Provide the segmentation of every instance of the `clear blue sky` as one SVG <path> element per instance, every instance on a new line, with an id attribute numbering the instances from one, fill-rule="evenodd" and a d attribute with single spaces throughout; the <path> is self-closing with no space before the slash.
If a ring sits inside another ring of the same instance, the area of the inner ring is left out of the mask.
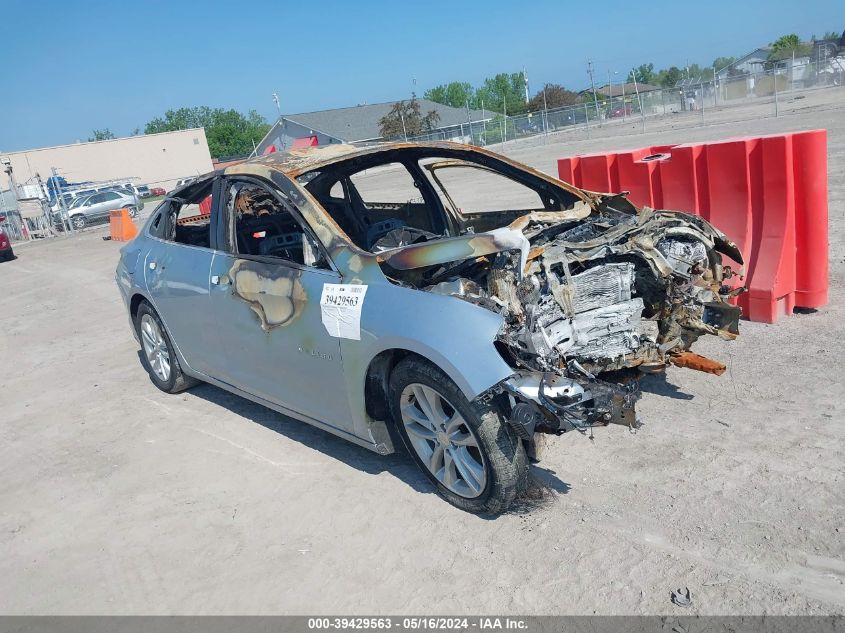
<path id="1" fill-rule="evenodd" d="M 532 91 L 548 81 L 579 89 L 587 85 L 586 59 L 593 58 L 598 81 L 605 82 L 608 68 L 622 74 L 639 63 L 653 62 L 656 68 L 696 62 L 708 66 L 717 55 L 740 55 L 792 31 L 804 38 L 845 28 L 845 0 L 710 0 L 705 2 L 615 1 L 426 1 L 409 2 L 237 0 L 180 1 L 0 0 L 0 152 L 86 140 L 94 128 L 108 128 L 121 137 L 170 108 L 199 105 L 257 111 L 272 121 L 276 112 L 270 93 L 278 92 L 283 112 L 290 113 L 408 98 L 415 78 L 417 95 L 437 84 L 457 80 L 478 84 L 496 72 L 527 70 Z"/>

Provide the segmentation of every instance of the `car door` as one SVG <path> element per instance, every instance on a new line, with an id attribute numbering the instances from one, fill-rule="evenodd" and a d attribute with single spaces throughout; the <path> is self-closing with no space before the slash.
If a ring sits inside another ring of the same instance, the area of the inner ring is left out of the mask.
<path id="1" fill-rule="evenodd" d="M 284 408 L 345 431 L 352 432 L 339 340 L 329 335 L 322 323 L 320 303 L 324 285 L 341 283 L 341 279 L 322 249 L 289 200 L 270 183 L 250 178 L 231 177 L 225 180 L 222 187 L 220 215 L 225 237 L 213 260 L 210 281 L 211 312 L 215 315 L 218 335 L 227 352 L 221 371 L 225 382 Z"/>
<path id="2" fill-rule="evenodd" d="M 96 213 L 98 217 L 108 216 L 109 212 L 122 206 L 118 202 L 121 198 L 119 193 L 112 191 L 101 193 L 102 197 L 103 195 L 102 201 L 98 206 Z"/>
<path id="3" fill-rule="evenodd" d="M 105 193 L 98 193 L 88 198 L 82 205 L 82 210 L 87 219 L 92 220 L 97 218 L 103 205 L 105 197 Z"/>
<path id="4" fill-rule="evenodd" d="M 150 224 L 157 226 L 159 221 L 164 223 L 158 237 L 150 240 L 151 246 L 145 255 L 144 270 L 146 286 L 155 308 L 189 367 L 208 376 L 219 366 L 221 357 L 225 356 L 209 305 L 209 276 L 214 253 L 212 246 L 213 216 L 201 214 L 197 203 L 213 192 L 216 178 L 200 182 L 198 188 L 185 192 L 184 200 L 167 200 L 156 211 L 161 215 Z"/>

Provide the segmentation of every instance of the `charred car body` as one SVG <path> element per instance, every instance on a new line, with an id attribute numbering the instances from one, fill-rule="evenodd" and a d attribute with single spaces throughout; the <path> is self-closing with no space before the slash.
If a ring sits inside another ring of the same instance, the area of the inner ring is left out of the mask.
<path id="1" fill-rule="evenodd" d="M 421 468 L 451 503 L 474 512 L 498 512 L 509 506 L 526 475 L 527 461 L 537 458 L 537 433 L 557 434 L 615 422 L 635 427 L 636 378 L 674 364 L 719 374 L 725 366 L 689 351 L 698 337 L 706 333 L 730 340 L 738 334 L 739 309 L 728 302 L 737 293 L 742 256 L 735 245 L 705 220 L 683 213 L 634 207 L 623 194 L 589 193 L 488 151 L 451 143 L 312 148 L 259 158 L 201 178 L 172 193 L 151 216 L 140 236 L 123 248 L 116 275 L 151 377 L 157 387 L 174 393 L 202 379 L 385 454 L 394 451 L 397 435 Z M 211 215 L 201 213 L 196 205 L 211 195 Z"/>

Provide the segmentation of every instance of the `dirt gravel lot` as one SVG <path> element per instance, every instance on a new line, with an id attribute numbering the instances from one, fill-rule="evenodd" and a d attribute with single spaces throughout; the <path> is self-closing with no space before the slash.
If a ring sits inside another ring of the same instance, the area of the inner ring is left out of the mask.
<path id="1" fill-rule="evenodd" d="M 639 411 L 646 425 L 634 435 L 620 426 L 597 430 L 593 441 L 576 434 L 554 439 L 533 474 L 547 492 L 524 500 L 513 512 L 491 521 L 461 512 L 443 502 L 409 460 L 399 454 L 384 458 L 208 385 L 172 397 L 156 390 L 142 369 L 113 277 L 119 244 L 103 241 L 104 229 L 18 248 L 18 260 L 0 266 L 0 611 L 4 614 L 488 613 L 541 614 L 825 614 L 845 612 L 845 317 L 845 90 L 795 103 L 790 115 L 767 119 L 769 105 L 760 106 L 757 120 L 718 123 L 691 129 L 683 118 L 650 123 L 646 135 L 634 124 L 507 145 L 504 152 L 553 174 L 557 157 L 577 153 L 823 127 L 829 129 L 831 261 L 830 305 L 814 314 L 795 315 L 772 325 L 745 322 L 735 344 L 702 339 L 697 350 L 725 361 L 730 369 L 722 378 L 674 368 L 663 378 L 648 378 Z M 669 603 L 670 590 L 689 586 L 695 605 L 684 611 Z"/>

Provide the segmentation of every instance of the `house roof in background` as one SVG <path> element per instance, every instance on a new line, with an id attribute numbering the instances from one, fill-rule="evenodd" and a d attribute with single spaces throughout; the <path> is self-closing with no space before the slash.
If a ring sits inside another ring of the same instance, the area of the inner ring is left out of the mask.
<path id="1" fill-rule="evenodd" d="M 379 120 L 389 113 L 395 102 L 367 104 L 350 107 L 293 114 L 283 114 L 281 118 L 291 121 L 346 142 L 373 140 L 381 137 Z M 435 127 L 440 128 L 460 125 L 467 122 L 467 110 L 463 108 L 455 108 L 424 99 L 417 99 L 423 115 L 434 109 L 440 117 Z M 469 109 L 469 116 L 472 121 L 491 118 L 491 112 Z"/>

